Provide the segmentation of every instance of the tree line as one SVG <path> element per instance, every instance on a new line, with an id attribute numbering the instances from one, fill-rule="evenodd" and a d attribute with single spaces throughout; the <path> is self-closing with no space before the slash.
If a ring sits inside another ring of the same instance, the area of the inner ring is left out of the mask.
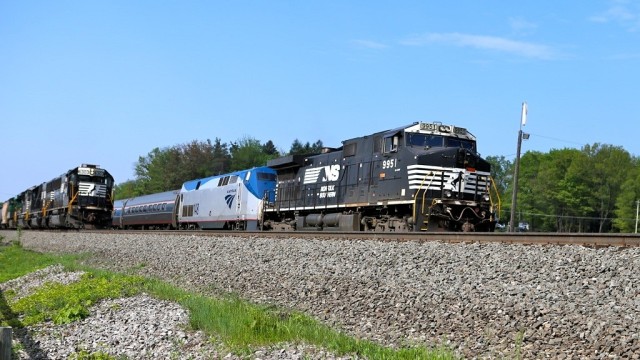
<path id="1" fill-rule="evenodd" d="M 114 189 L 115 199 L 120 199 L 179 189 L 185 181 L 213 176 L 254 167 L 266 165 L 268 160 L 288 155 L 320 153 L 324 143 L 319 140 L 312 144 L 308 142 L 304 144 L 297 139 L 293 141 L 288 153 L 277 149 L 274 143 L 270 140 L 263 144 L 259 140 L 249 137 L 245 137 L 234 142 L 224 143 L 218 137 L 213 140 L 199 141 L 195 140 L 191 142 L 161 149 L 157 148 L 152 149 L 146 156 L 140 156 L 134 168 L 135 179 L 117 184 Z"/>
<path id="2" fill-rule="evenodd" d="M 545 232 L 588 232 L 592 233 L 623 232 L 636 232 L 637 201 L 640 197 L 640 160 L 621 147 L 597 143 L 578 149 L 554 149 L 546 153 L 534 151 L 528 151 L 521 157 L 519 174 L 516 213 L 516 220 L 529 222 L 531 230 Z M 509 222 L 513 190 L 514 162 L 508 160 L 503 156 L 491 156 L 487 158 L 492 165 L 492 175 L 499 191 L 502 202 L 501 221 Z"/>
<path id="3" fill-rule="evenodd" d="M 516 215 L 517 222 L 527 221 L 532 231 L 553 232 L 635 232 L 637 201 L 640 197 L 640 161 L 621 147 L 597 143 L 578 149 L 554 149 L 546 153 L 529 151 L 521 155 Z M 184 181 L 265 165 L 268 160 L 286 155 L 319 153 L 323 146 L 322 141 L 304 144 L 296 139 L 288 151 L 278 150 L 272 141 L 262 142 L 249 136 L 234 142 L 224 143 L 218 138 L 213 141 L 197 141 L 165 148 L 155 148 L 145 156 L 140 156 L 135 166 L 135 179 L 118 184 L 115 189 L 116 199 L 126 198 L 180 188 Z M 513 179 L 515 162 L 502 156 L 490 156 L 486 158 L 492 164 L 492 175 L 501 200 L 500 222 L 506 224 L 510 218 Z"/>

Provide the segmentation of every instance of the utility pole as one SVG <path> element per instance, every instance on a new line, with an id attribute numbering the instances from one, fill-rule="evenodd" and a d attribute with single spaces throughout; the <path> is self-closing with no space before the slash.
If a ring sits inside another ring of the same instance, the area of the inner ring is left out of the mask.
<path id="1" fill-rule="evenodd" d="M 636 200 L 636 213 L 635 230 L 636 235 L 638 231 L 638 216 L 640 208 L 640 200 Z"/>
<path id="2" fill-rule="evenodd" d="M 525 139 L 525 140 L 529 138 L 529 134 L 523 132 L 522 128 L 525 124 L 526 126 L 528 108 L 527 110 L 527 103 L 523 101 L 522 106 L 521 119 L 519 131 L 518 133 L 517 150 L 514 167 L 513 188 L 511 210 L 510 214 L 509 231 L 511 232 L 515 232 L 517 228 L 515 224 L 515 216 L 517 201 L 518 182 L 519 172 L 520 159 L 522 140 Z"/>

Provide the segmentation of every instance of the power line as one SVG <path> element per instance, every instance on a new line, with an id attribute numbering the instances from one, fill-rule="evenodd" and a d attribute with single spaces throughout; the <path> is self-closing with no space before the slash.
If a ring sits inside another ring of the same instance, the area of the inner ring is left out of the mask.
<path id="1" fill-rule="evenodd" d="M 560 142 L 569 143 L 576 145 L 578 145 L 581 147 L 585 146 L 587 144 L 576 142 L 574 141 L 561 139 L 547 136 L 538 134 L 535 134 L 531 133 L 531 135 L 532 135 L 543 138 Z"/>

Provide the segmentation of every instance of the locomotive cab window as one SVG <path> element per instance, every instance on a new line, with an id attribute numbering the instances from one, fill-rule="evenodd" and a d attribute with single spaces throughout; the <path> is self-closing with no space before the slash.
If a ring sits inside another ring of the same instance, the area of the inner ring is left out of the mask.
<path id="1" fill-rule="evenodd" d="M 267 181 L 276 181 L 276 174 L 270 173 L 258 172 L 257 175 L 258 180 Z"/>
<path id="2" fill-rule="evenodd" d="M 228 184 L 229 182 L 229 176 L 224 176 L 226 177 L 222 177 L 219 179 L 218 186 L 224 186 Z"/>
<path id="3" fill-rule="evenodd" d="M 354 156 L 356 153 L 357 148 L 357 144 L 356 142 L 345 145 L 344 148 L 343 153 L 345 157 Z"/>
<path id="4" fill-rule="evenodd" d="M 389 136 L 384 138 L 384 152 L 386 153 L 397 152 L 398 147 L 399 143 L 399 138 L 400 138 L 399 134 L 395 134 L 397 135 Z"/>

